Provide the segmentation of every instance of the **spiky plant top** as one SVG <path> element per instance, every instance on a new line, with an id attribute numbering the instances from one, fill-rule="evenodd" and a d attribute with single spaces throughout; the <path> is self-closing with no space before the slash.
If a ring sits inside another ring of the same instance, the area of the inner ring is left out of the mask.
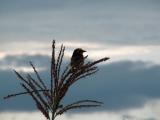
<path id="1" fill-rule="evenodd" d="M 91 75 L 97 72 L 99 68 L 95 65 L 109 59 L 108 57 L 103 58 L 95 61 L 86 63 L 82 66 L 76 70 L 72 70 L 69 63 L 64 69 L 65 70 L 61 70 L 62 61 L 64 56 L 65 48 L 62 43 L 59 53 L 57 57 L 55 55 L 55 42 L 53 39 L 52 50 L 51 64 L 50 73 L 50 86 L 47 86 L 44 81 L 40 76 L 34 65 L 33 65 L 31 61 L 30 64 L 36 76 L 36 79 L 34 78 L 29 74 L 28 73 L 25 77 L 15 70 L 14 71 L 18 78 L 21 80 L 20 85 L 24 88 L 25 92 L 15 93 L 17 94 L 11 94 L 3 98 L 6 99 L 18 96 L 18 95 L 22 95 L 27 94 L 31 96 L 37 107 L 43 114 L 48 120 L 54 120 L 57 115 L 60 115 L 69 110 L 74 109 L 81 108 L 94 107 L 101 106 L 102 102 L 97 101 L 93 100 L 80 100 L 70 104 L 66 105 L 62 105 L 62 100 L 65 96 L 69 89 L 74 83 L 83 78 Z"/>

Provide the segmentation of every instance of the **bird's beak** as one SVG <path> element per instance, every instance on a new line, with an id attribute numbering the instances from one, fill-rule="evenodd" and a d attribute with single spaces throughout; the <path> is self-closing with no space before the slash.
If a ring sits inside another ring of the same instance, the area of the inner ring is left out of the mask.
<path id="1" fill-rule="evenodd" d="M 84 50 L 82 50 L 82 52 L 87 52 Z"/>

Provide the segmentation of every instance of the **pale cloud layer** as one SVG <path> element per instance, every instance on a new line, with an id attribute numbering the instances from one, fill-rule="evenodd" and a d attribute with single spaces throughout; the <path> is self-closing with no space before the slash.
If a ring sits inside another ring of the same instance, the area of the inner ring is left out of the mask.
<path id="1" fill-rule="evenodd" d="M 160 52 L 160 47 L 159 45 L 153 46 L 155 45 L 137 45 L 139 46 L 133 45 L 125 45 L 121 46 L 110 44 L 105 44 L 94 42 L 72 42 L 65 40 L 67 41 L 56 42 L 56 54 L 58 54 L 58 51 L 62 43 L 66 47 L 65 56 L 64 56 L 68 61 L 71 57 L 72 53 L 75 48 L 82 48 L 86 50 L 88 52 L 84 53 L 85 56 L 88 55 L 88 59 L 96 60 L 97 59 L 104 57 L 109 57 L 111 58 L 110 62 L 112 62 L 124 60 L 128 60 L 135 61 L 140 60 L 146 62 L 150 62 L 156 64 L 160 64 L 160 57 L 158 53 L 159 50 Z M 27 41 L 29 42 L 25 42 L 25 44 L 22 42 L 14 43 L 16 42 L 10 42 L 10 44 L 3 44 L 4 47 L 1 47 L 0 50 L 0 60 L 2 60 L 6 58 L 4 57 L 11 56 L 19 56 L 19 57 L 24 55 L 33 56 L 39 55 L 51 57 L 51 42 L 37 42 Z"/>
<path id="2" fill-rule="evenodd" d="M 100 112 L 82 113 L 68 113 L 58 117 L 56 120 L 101 120 L 99 119 L 104 120 L 159 120 L 160 118 L 160 100 L 155 100 L 147 103 L 143 106 L 141 108 L 126 110 L 115 112 L 102 111 Z M 32 112 L 10 112 L 5 111 L 0 113 L 0 119 L 3 120 L 34 120 L 38 119 L 39 120 L 43 120 L 45 119 L 43 115 L 39 112 L 34 111 Z"/>

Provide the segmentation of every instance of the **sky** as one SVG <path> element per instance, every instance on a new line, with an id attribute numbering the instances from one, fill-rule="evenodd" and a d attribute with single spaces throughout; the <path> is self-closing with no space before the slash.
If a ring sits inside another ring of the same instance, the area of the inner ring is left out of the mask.
<path id="1" fill-rule="evenodd" d="M 62 43 L 66 46 L 64 61 L 64 65 L 69 62 L 72 52 L 76 48 L 82 48 L 86 50 L 87 59 L 91 61 L 99 59 L 103 57 L 110 57 L 111 59 L 99 65 L 100 71 L 91 77 L 82 80 L 70 89 L 68 94 L 66 97 L 65 102 L 73 102 L 71 98 L 75 98 L 74 101 L 85 98 L 99 100 L 104 102 L 103 107 L 99 108 L 85 110 L 85 112 L 79 111 L 72 114 L 68 113 L 60 118 L 65 120 L 70 119 L 92 119 L 98 120 L 100 115 L 102 116 L 102 120 L 107 120 L 108 117 L 111 120 L 160 120 L 160 92 L 160 57 L 159 53 L 160 49 L 160 0 L 85 0 L 22 0 L 0 0 L 0 83 L 0 99 L 10 93 L 15 93 L 18 91 L 22 90 L 16 77 L 12 70 L 15 69 L 24 74 L 28 72 L 31 73 L 33 72 L 28 63 L 30 60 L 34 63 L 45 80 L 49 79 L 49 70 L 52 40 L 56 39 L 56 51 L 58 51 Z M 27 118 L 29 113 L 36 117 L 40 115 L 37 111 L 31 99 L 27 96 L 22 96 L 5 101 L 1 99 L 0 100 L 0 119 L 4 120 L 17 119 L 35 119 L 33 118 Z M 25 104 L 24 104 L 20 101 L 25 101 Z"/>

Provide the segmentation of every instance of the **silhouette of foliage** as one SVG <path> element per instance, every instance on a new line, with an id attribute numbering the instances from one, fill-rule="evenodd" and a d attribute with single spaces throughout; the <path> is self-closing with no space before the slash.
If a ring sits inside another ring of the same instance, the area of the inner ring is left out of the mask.
<path id="1" fill-rule="evenodd" d="M 50 120 L 54 120 L 57 115 L 60 115 L 67 111 L 73 109 L 82 108 L 95 107 L 100 106 L 104 103 L 98 101 L 92 100 L 83 100 L 77 101 L 68 105 L 62 105 L 62 100 L 65 96 L 71 86 L 76 82 L 81 79 L 91 75 L 98 71 L 98 67 L 95 65 L 109 59 L 108 57 L 103 58 L 95 61 L 86 63 L 78 69 L 74 70 L 71 69 L 70 64 L 67 65 L 61 73 L 61 67 L 63 60 L 65 49 L 65 48 L 62 44 L 58 55 L 56 59 L 55 52 L 55 42 L 53 39 L 52 50 L 51 62 L 50 75 L 50 86 L 47 86 L 44 81 L 40 76 L 34 65 L 33 65 L 31 61 L 30 64 L 36 76 L 36 79 L 34 78 L 29 74 L 26 75 L 26 77 L 22 76 L 20 73 L 15 70 L 14 71 L 18 78 L 21 80 L 20 85 L 24 88 L 25 92 L 15 93 L 17 94 L 11 94 L 3 98 L 6 99 L 18 96 L 18 95 L 22 95 L 27 94 L 31 96 L 37 107 L 46 118 L 46 119 Z M 85 59 L 88 57 L 87 55 Z"/>

